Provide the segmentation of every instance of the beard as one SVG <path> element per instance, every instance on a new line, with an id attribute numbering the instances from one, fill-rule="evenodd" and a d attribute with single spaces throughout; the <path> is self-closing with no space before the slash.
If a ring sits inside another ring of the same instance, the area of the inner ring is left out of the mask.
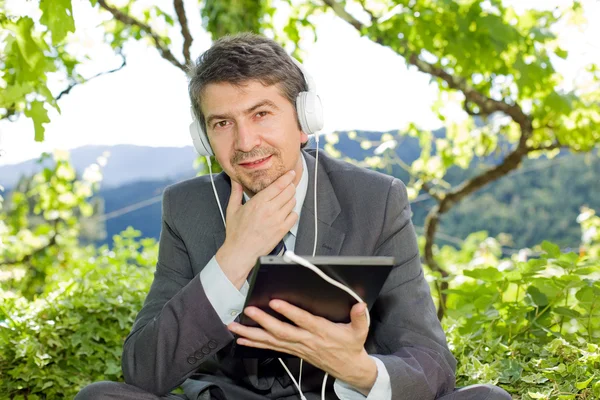
<path id="1" fill-rule="evenodd" d="M 267 148 L 261 147 L 248 152 L 236 152 L 231 159 L 231 164 L 237 169 L 236 178 L 244 188 L 253 195 L 264 189 L 280 177 L 285 174 L 286 170 L 282 160 L 280 151 L 271 147 Z M 243 167 L 237 167 L 238 164 L 248 160 L 267 157 L 271 155 L 271 160 L 272 164 L 270 168 L 255 171 L 249 170 L 243 170 Z"/>

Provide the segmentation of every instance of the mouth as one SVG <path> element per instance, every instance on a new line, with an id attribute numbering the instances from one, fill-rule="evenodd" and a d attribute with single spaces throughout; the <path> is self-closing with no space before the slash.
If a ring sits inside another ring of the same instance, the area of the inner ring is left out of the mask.
<path id="1" fill-rule="evenodd" d="M 239 163 L 240 166 L 247 169 L 254 169 L 259 168 L 264 166 L 271 160 L 272 156 L 273 155 L 269 155 L 269 156 L 252 161 L 242 162 L 244 163 Z"/>

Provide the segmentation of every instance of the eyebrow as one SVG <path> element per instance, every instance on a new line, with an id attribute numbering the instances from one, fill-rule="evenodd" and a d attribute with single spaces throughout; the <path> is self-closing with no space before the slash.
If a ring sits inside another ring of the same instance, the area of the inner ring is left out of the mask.
<path id="1" fill-rule="evenodd" d="M 252 106 L 244 111 L 243 113 L 247 115 L 252 113 L 259 108 L 266 106 L 274 109 L 279 111 L 279 108 L 271 100 L 265 99 Z M 231 118 L 231 114 L 214 114 L 216 115 L 211 115 L 207 118 L 206 123 L 209 127 L 214 120 Z"/>

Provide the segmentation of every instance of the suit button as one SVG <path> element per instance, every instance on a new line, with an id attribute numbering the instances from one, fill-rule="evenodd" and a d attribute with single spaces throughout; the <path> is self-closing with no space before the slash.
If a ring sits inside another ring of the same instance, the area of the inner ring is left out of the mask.
<path id="1" fill-rule="evenodd" d="M 187 360 L 189 364 L 195 364 L 197 360 L 196 359 L 195 357 L 188 357 L 188 359 Z"/>
<path id="2" fill-rule="evenodd" d="M 210 353 L 210 349 L 205 346 L 205 347 L 202 348 L 202 353 L 205 353 L 203 354 L 208 355 Z"/>
<path id="3" fill-rule="evenodd" d="M 211 340 L 210 342 L 209 340 L 208 347 L 211 349 L 215 349 L 217 346 L 217 342 L 213 340 Z"/>
<path id="4" fill-rule="evenodd" d="M 195 352 L 194 355 L 196 359 L 202 359 L 204 357 L 204 353 L 201 353 L 203 352 L 199 350 Z"/>

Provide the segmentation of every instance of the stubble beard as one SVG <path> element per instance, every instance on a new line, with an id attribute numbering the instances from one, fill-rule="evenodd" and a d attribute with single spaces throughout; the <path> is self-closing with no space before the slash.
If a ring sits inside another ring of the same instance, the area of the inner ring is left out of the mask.
<path id="1" fill-rule="evenodd" d="M 281 153 L 275 148 L 259 148 L 247 153 L 243 153 L 239 152 L 235 154 L 231 161 L 233 166 L 247 159 L 263 158 L 272 155 L 271 161 L 272 165 L 269 169 L 257 170 L 243 170 L 243 167 L 237 167 L 240 172 L 237 174 L 238 180 L 246 191 L 253 195 L 259 192 L 267 187 L 280 177 L 286 172 L 285 168 L 281 159 Z"/>

